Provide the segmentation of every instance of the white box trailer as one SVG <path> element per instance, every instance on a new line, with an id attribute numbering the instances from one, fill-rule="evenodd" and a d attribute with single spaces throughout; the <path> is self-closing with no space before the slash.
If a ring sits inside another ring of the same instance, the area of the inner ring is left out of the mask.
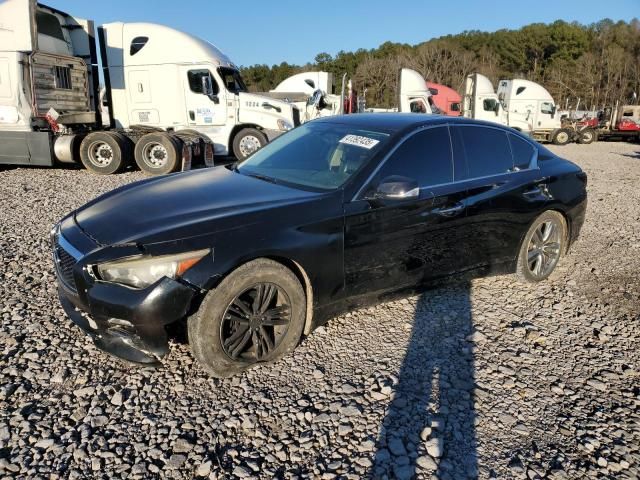
<path id="1" fill-rule="evenodd" d="M 0 0 L 0 163 L 36 165 L 52 165 L 57 162 L 81 162 L 89 169 L 98 173 L 113 173 L 123 168 L 132 155 L 140 168 L 151 174 L 160 174 L 190 167 L 192 159 L 199 159 L 212 166 L 214 150 L 217 155 L 226 155 L 232 152 L 242 160 L 277 135 L 298 125 L 300 116 L 297 108 L 289 103 L 248 93 L 238 70 L 228 57 L 210 43 L 168 27 L 147 23 L 110 23 L 98 28 L 99 43 L 94 39 L 94 22 L 74 17 L 31 0 Z M 99 47 L 105 85 L 104 95 L 109 117 L 102 122 L 97 47 Z"/>

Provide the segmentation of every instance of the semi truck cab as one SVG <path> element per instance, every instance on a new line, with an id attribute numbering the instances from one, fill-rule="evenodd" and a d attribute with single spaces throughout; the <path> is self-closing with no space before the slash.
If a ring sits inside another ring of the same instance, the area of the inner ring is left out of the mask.
<path id="1" fill-rule="evenodd" d="M 117 23 L 104 24 L 99 30 L 105 82 L 111 99 L 107 93 L 107 102 L 111 107 L 113 128 L 128 128 L 132 126 L 170 127 L 178 131 L 186 129 L 198 131 L 212 140 L 216 155 L 234 154 L 242 160 L 274 137 L 299 124 L 299 113 L 296 107 L 285 102 L 249 93 L 238 69 L 224 53 L 210 43 L 166 26 L 147 23 Z"/>
<path id="2" fill-rule="evenodd" d="M 100 174 L 117 173 L 134 161 L 147 174 L 164 174 L 190 167 L 193 159 L 212 166 L 214 152 L 223 156 L 232 153 L 239 159 L 245 158 L 273 138 L 301 123 L 299 112 L 295 106 L 279 100 L 248 93 L 239 71 L 227 56 L 209 42 L 166 26 L 147 23 L 110 23 L 99 27 L 97 42 L 93 22 L 75 17 L 32 0 L 0 0 L 0 163 L 51 166 L 58 162 L 83 164 L 87 169 Z M 99 63 L 103 68 L 104 90 L 100 90 Z"/>

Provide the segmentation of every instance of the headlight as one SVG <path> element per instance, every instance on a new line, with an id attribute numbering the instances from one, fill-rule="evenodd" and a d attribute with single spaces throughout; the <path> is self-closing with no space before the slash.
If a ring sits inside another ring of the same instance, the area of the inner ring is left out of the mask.
<path id="1" fill-rule="evenodd" d="M 278 119 L 277 122 L 278 128 L 285 131 L 289 130 L 293 128 L 291 124 L 285 120 L 283 119 Z"/>
<path id="2" fill-rule="evenodd" d="M 141 257 L 105 263 L 97 265 L 97 273 L 101 280 L 123 284 L 136 288 L 145 288 L 163 277 L 175 278 L 180 276 L 212 250 L 206 249 L 181 254 L 150 257 Z"/>

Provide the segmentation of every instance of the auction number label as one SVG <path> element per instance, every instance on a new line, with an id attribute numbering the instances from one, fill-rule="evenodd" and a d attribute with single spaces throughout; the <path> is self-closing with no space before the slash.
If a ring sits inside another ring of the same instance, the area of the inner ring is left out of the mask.
<path id="1" fill-rule="evenodd" d="M 379 142 L 379 140 L 363 136 L 350 134 L 343 137 L 339 142 L 340 143 L 357 146 L 363 148 L 370 149 L 376 146 Z"/>

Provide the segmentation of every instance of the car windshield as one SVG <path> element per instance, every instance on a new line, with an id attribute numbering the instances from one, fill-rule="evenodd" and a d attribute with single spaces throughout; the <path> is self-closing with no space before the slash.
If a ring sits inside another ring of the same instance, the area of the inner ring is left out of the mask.
<path id="1" fill-rule="evenodd" d="M 389 135 L 385 133 L 363 129 L 353 126 L 337 123 L 309 122 L 283 135 L 256 152 L 236 168 L 240 173 L 287 184 L 315 189 L 328 190 L 339 188 L 373 156 L 388 141 Z"/>

